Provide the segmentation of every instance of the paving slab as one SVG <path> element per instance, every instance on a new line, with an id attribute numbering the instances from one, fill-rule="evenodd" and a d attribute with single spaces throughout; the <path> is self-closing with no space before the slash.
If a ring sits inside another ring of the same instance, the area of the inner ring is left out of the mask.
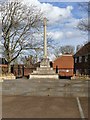
<path id="1" fill-rule="evenodd" d="M 80 97 L 79 99 L 80 99 L 81 106 L 83 110 L 84 114 L 88 119 L 89 116 L 89 98 L 87 97 L 88 98 L 84 97 Z"/>
<path id="2" fill-rule="evenodd" d="M 2 96 L 2 114 L 3 118 L 80 118 L 80 114 L 78 108 L 76 98 L 72 97 L 73 98 L 67 97 L 58 97 L 42 96 Z M 84 113 L 85 113 L 85 117 L 88 117 L 88 109 L 87 98 L 81 98 L 80 100 L 83 105 Z"/>
<path id="3" fill-rule="evenodd" d="M 73 97 L 71 96 L 75 97 L 79 96 L 80 97 L 87 97 L 88 95 L 88 81 L 78 81 L 72 80 L 74 81 L 66 80 L 57 80 L 51 79 L 53 80 L 48 79 L 44 79 L 32 80 L 19 79 L 15 80 L 5 80 L 2 84 L 2 94 L 5 95 L 20 95 L 33 96 L 31 95 L 36 96 L 54 96 L 58 97 L 56 96 L 62 97 L 64 96 Z"/>

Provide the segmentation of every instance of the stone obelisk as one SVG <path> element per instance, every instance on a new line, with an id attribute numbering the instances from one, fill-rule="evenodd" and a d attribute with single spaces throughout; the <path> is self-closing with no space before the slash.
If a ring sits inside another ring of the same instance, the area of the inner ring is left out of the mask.
<path id="1" fill-rule="evenodd" d="M 47 43 L 46 30 L 46 19 L 45 17 L 43 22 L 44 30 L 44 55 L 42 60 L 40 64 L 40 67 L 37 67 L 36 71 L 32 71 L 34 72 L 30 74 L 30 79 L 37 79 L 42 78 L 43 79 L 48 78 L 52 79 L 50 78 L 54 79 L 58 79 L 58 76 L 53 69 L 54 68 L 50 68 L 50 65 L 49 60 L 47 54 Z"/>
<path id="2" fill-rule="evenodd" d="M 40 67 L 50 67 L 49 62 L 49 60 L 47 54 L 47 37 L 46 33 L 47 35 L 46 30 L 46 19 L 45 17 L 43 21 L 44 33 L 44 51 L 43 60 L 41 62 Z"/>
<path id="3" fill-rule="evenodd" d="M 44 58 L 47 58 L 47 44 L 46 31 L 46 18 L 44 18 Z"/>

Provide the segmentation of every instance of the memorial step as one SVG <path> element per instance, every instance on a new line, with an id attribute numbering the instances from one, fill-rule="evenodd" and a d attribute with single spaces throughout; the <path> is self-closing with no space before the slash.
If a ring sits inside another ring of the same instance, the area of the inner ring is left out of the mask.
<path id="1" fill-rule="evenodd" d="M 56 74 L 55 71 L 51 70 L 39 70 L 37 71 L 33 71 L 32 75 L 33 74 L 43 74 L 41 75 L 46 74 L 51 74 L 49 75 L 54 74 Z"/>
<path id="2" fill-rule="evenodd" d="M 47 67 L 38 67 L 36 68 L 37 72 L 39 70 L 43 71 L 41 70 L 53 70 L 53 68 Z"/>

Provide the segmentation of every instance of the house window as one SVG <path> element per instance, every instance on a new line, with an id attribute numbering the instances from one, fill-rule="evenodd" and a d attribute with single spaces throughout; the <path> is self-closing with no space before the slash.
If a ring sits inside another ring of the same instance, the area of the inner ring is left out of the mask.
<path id="1" fill-rule="evenodd" d="M 77 63 L 77 58 L 75 58 L 75 63 Z"/>
<path id="2" fill-rule="evenodd" d="M 85 69 L 85 75 L 89 74 L 88 73 L 88 69 Z"/>
<path id="3" fill-rule="evenodd" d="M 89 61 L 88 60 L 88 56 L 86 54 L 85 58 L 85 62 Z"/>
<path id="4" fill-rule="evenodd" d="M 79 62 L 82 62 L 82 57 L 80 55 L 79 60 Z"/>

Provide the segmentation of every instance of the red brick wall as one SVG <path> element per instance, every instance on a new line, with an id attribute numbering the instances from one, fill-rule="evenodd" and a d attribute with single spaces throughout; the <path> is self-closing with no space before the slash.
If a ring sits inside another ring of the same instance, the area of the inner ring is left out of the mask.
<path id="1" fill-rule="evenodd" d="M 60 76 L 73 76 L 74 62 L 73 56 L 69 55 L 64 56 L 66 55 L 62 56 L 56 59 L 53 63 L 53 67 L 56 71 L 56 65 L 58 68 L 58 72 Z"/>
<path id="2" fill-rule="evenodd" d="M 32 70 L 35 70 L 35 68 L 25 67 L 24 68 L 24 76 L 27 76 L 34 71 Z M 17 76 L 18 76 L 18 71 L 18 67 L 15 67 L 14 65 L 14 75 Z M 20 75 L 19 76 L 22 76 L 23 74 L 22 66 L 20 66 Z"/>

